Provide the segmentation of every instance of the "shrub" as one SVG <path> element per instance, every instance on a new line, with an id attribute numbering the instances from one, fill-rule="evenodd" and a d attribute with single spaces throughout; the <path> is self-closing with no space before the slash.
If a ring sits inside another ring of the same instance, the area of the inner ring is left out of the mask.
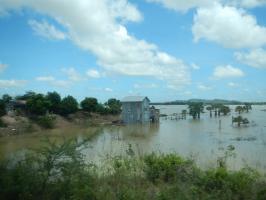
<path id="1" fill-rule="evenodd" d="M 0 117 L 0 127 L 7 127 L 7 126 Z"/>
<path id="2" fill-rule="evenodd" d="M 5 102 L 4 101 L 0 99 L 0 117 L 6 114 Z"/>
<path id="3" fill-rule="evenodd" d="M 53 128 L 55 124 L 55 121 L 56 117 L 52 115 L 44 115 L 46 116 L 42 116 L 38 117 L 37 122 L 41 127 L 49 129 Z"/>
<path id="4" fill-rule="evenodd" d="M 146 165 L 146 169 L 145 170 L 147 178 L 153 182 L 154 182 L 159 179 L 160 179 L 167 182 L 168 181 L 174 180 L 177 178 L 182 179 L 188 177 L 182 177 L 188 175 L 183 173 L 186 172 L 185 168 L 189 168 L 193 167 L 193 163 L 192 162 L 188 160 L 184 160 L 184 159 L 174 154 L 162 155 L 150 154 L 152 155 L 147 155 L 144 159 Z"/>

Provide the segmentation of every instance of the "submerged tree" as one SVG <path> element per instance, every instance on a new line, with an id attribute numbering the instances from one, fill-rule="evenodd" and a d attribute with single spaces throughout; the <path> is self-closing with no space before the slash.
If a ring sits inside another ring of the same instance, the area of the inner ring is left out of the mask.
<path id="1" fill-rule="evenodd" d="M 212 117 L 212 114 L 213 106 L 207 106 L 206 109 L 207 110 L 210 112 L 210 117 Z"/>
<path id="2" fill-rule="evenodd" d="M 241 106 L 238 106 L 235 108 L 235 112 L 238 112 L 239 116 L 244 110 L 245 109 Z"/>
<path id="3" fill-rule="evenodd" d="M 245 103 L 243 107 L 244 110 L 246 110 L 246 112 L 249 112 L 250 109 L 251 111 L 252 107 L 250 103 Z"/>
<path id="4" fill-rule="evenodd" d="M 184 111 L 183 109 L 181 114 L 183 119 L 186 119 L 187 111 L 185 108 Z"/>
<path id="5" fill-rule="evenodd" d="M 198 118 L 199 120 L 200 118 L 200 113 L 202 113 L 204 109 L 203 103 L 199 102 L 191 102 L 191 104 L 190 102 L 188 106 L 189 110 L 189 116 L 190 114 L 193 118 L 194 119 Z"/>
<path id="6" fill-rule="evenodd" d="M 230 111 L 230 108 L 227 106 L 222 105 L 219 109 L 220 113 L 223 113 L 223 115 L 227 115 Z"/>
<path id="7" fill-rule="evenodd" d="M 239 128 L 241 124 L 249 124 L 249 120 L 246 118 L 241 117 L 243 116 L 240 116 L 236 117 L 232 117 L 232 123 L 237 123 L 237 124 Z"/>

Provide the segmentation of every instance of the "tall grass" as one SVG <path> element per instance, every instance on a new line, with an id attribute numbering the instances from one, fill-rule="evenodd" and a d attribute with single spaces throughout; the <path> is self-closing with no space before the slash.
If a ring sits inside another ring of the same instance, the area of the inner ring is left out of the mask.
<path id="1" fill-rule="evenodd" d="M 237 199 L 242 200 L 247 199 L 262 200 L 266 199 L 266 182 L 257 171 L 247 168 L 237 171 L 232 171 L 228 170 L 225 163 L 215 168 L 203 170 L 196 166 L 193 160 L 189 159 L 183 158 L 175 154 L 150 154 L 136 157 L 130 145 L 127 151 L 127 156 L 121 156 L 109 157 L 104 164 L 104 168 L 100 168 L 93 163 L 85 162 L 83 155 L 81 152 L 86 143 L 69 140 L 59 144 L 48 140 L 45 146 L 25 155 L 16 162 L 12 160 L 5 160 L 0 163 L 0 199 L 39 199 L 43 200 L 64 199 L 106 199 L 110 200 L 117 199 L 125 200 L 132 199 L 156 199 L 160 200 L 165 199 L 222 199 L 226 200 L 231 199 Z"/>

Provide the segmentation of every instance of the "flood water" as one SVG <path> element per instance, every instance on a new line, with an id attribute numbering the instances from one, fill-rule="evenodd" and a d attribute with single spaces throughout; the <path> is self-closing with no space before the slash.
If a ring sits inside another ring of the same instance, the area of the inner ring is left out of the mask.
<path id="1" fill-rule="evenodd" d="M 89 128 L 76 128 L 64 130 L 54 130 L 36 134 L 29 134 L 17 136 L 4 137 L 0 138 L 0 156 L 4 157 L 17 152 L 21 152 L 28 148 L 35 148 L 41 145 L 44 137 L 48 137 L 60 139 L 64 138 L 75 137 L 79 140 L 86 138 L 91 132 L 97 132 L 96 136 L 90 141 L 89 145 L 84 151 L 87 161 L 101 162 L 106 156 L 125 155 L 130 144 L 136 156 L 152 152 L 169 153 L 173 152 L 186 157 L 193 157 L 201 167 L 210 167 L 215 166 L 217 162 L 217 158 L 224 155 L 229 145 L 233 145 L 234 149 L 233 151 L 235 155 L 228 158 L 228 164 L 231 169 L 237 169 L 248 166 L 258 169 L 260 171 L 266 172 L 266 111 L 265 113 L 266 106 L 253 106 L 252 110 L 248 113 L 240 114 L 244 117 L 248 118 L 251 123 L 247 126 L 238 127 L 232 124 L 232 116 L 236 116 L 239 114 L 232 112 L 229 116 L 213 117 L 211 119 L 208 112 L 202 114 L 200 120 L 194 120 L 189 116 L 184 120 L 173 120 L 162 117 L 159 124 L 143 125 L 113 126 L 109 126 Z M 179 113 L 188 106 L 164 106 L 157 106 L 160 110 L 161 114 L 166 114 Z M 219 120 L 221 120 L 221 127 L 219 127 Z M 232 109 L 236 106 L 230 106 Z"/>

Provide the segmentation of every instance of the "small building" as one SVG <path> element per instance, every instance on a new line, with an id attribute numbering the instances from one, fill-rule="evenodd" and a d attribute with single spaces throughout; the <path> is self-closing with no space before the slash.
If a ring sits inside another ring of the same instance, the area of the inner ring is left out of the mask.
<path id="1" fill-rule="evenodd" d="M 132 123 L 145 123 L 150 122 L 150 110 L 149 105 L 150 101 L 147 97 L 139 96 L 128 96 L 121 100 L 122 106 L 122 121 L 127 124 Z"/>
<path id="2" fill-rule="evenodd" d="M 8 115 L 12 115 L 16 113 L 14 112 L 26 112 L 26 100 L 12 100 L 8 103 L 7 103 L 6 107 L 6 111 Z"/>
<path id="3" fill-rule="evenodd" d="M 160 109 L 157 109 L 153 106 L 151 106 L 150 109 L 150 121 L 153 123 L 158 123 L 160 120 Z"/>

